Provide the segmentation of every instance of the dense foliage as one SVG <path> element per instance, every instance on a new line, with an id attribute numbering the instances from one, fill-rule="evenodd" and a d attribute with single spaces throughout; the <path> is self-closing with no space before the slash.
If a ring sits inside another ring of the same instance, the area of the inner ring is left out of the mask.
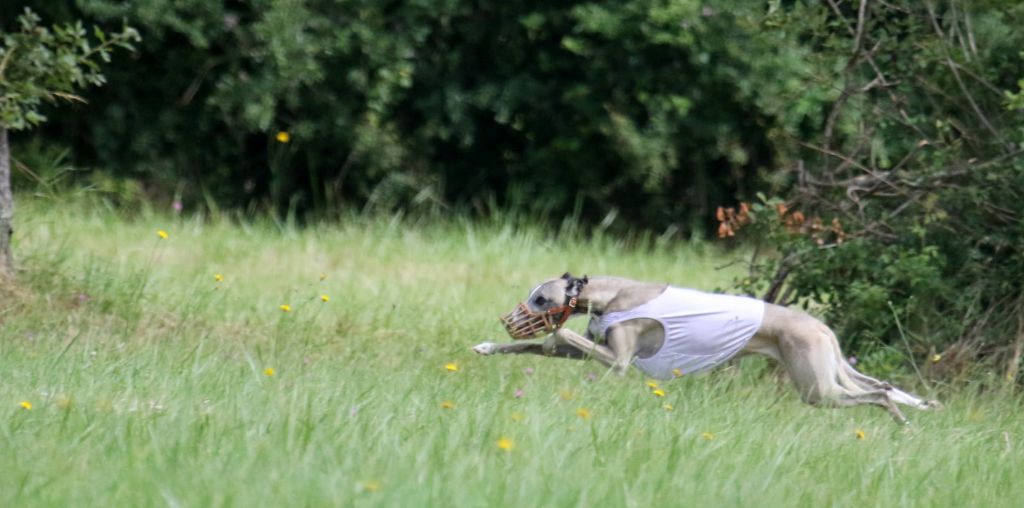
<path id="1" fill-rule="evenodd" d="M 74 146 L 74 162 L 145 181 L 165 195 L 179 191 L 194 201 L 208 195 L 223 206 L 271 203 L 280 208 L 328 209 L 341 202 L 372 207 L 469 205 L 579 215 L 660 229 L 709 225 L 715 204 L 751 195 L 759 172 L 775 167 L 780 139 L 821 114 L 819 98 L 801 87 L 808 51 L 788 31 L 767 29 L 764 6 L 734 0 L 704 7 L 699 1 L 513 2 L 478 3 L 458 0 L 422 0 L 410 2 L 319 1 L 262 1 L 81 0 L 28 2 L 49 18 L 118 23 L 125 19 L 145 35 L 136 59 L 115 62 L 108 75 L 112 86 L 89 97 L 90 103 L 54 126 L 49 137 Z M 286 131 L 288 143 L 276 141 Z"/>
<path id="2" fill-rule="evenodd" d="M 131 27 L 109 35 L 96 26 L 91 34 L 96 40 L 92 41 L 82 23 L 58 25 L 51 27 L 41 26 L 39 16 L 27 9 L 17 17 L 17 30 L 2 34 L 0 41 L 0 128 L 11 130 L 24 130 L 42 123 L 47 118 L 39 111 L 45 102 L 72 101 L 85 101 L 74 93 L 84 88 L 103 84 L 105 79 L 100 70 L 100 64 L 111 60 L 110 55 L 115 48 L 132 49 L 131 43 L 139 40 L 139 34 Z"/>
<path id="3" fill-rule="evenodd" d="M 802 151 L 776 175 L 788 183 L 782 196 L 721 213 L 723 237 L 746 229 L 782 255 L 756 257 L 752 267 L 755 277 L 744 281 L 748 291 L 764 291 L 769 299 L 791 304 L 803 299 L 825 303 L 830 322 L 841 330 L 845 343 L 867 355 L 877 368 L 894 368 L 909 349 L 936 375 L 962 374 L 980 358 L 1001 378 L 1016 380 L 1024 346 L 1024 223 L 1021 204 L 1024 193 L 1024 110 L 1021 98 L 1024 57 L 1024 5 L 992 2 L 949 2 L 940 7 L 927 2 L 865 2 L 829 3 L 832 13 L 825 21 L 789 15 L 783 23 L 802 32 L 805 43 L 818 47 L 808 62 L 817 69 L 813 81 L 840 88 L 827 105 L 827 115 L 816 134 L 798 142 Z"/>

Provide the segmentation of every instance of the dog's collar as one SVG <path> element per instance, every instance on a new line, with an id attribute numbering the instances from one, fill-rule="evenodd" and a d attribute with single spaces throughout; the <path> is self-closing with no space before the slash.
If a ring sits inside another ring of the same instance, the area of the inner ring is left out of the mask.
<path id="1" fill-rule="evenodd" d="M 585 310 L 589 310 L 589 304 L 578 307 L 579 297 L 585 286 L 590 282 L 586 275 L 582 278 L 577 278 L 569 276 L 566 287 L 565 299 L 563 303 L 563 308 L 567 307 L 570 308 L 572 313 L 577 313 Z M 574 291 L 574 295 L 569 293 Z M 570 275 L 567 272 L 566 276 Z"/>
<path id="2" fill-rule="evenodd" d="M 569 307 L 573 309 L 577 308 L 578 301 L 578 297 L 574 296 L 570 296 L 569 294 L 566 294 L 563 304 L 563 307 Z"/>
<path id="3" fill-rule="evenodd" d="M 569 308 L 572 314 L 586 314 L 601 315 L 601 312 L 592 311 L 589 301 L 582 300 L 578 297 L 571 297 L 567 295 L 565 301 L 565 302 L 561 308 Z"/>

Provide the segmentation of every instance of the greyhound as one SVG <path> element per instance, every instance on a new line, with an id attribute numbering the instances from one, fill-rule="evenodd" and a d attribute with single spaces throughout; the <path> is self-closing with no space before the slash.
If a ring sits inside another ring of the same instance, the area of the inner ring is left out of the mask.
<path id="1" fill-rule="evenodd" d="M 527 339 L 549 334 L 544 343 L 481 343 L 472 349 L 482 355 L 509 354 L 538 354 L 579 359 L 593 357 L 619 375 L 624 375 L 632 364 L 651 377 L 665 379 L 710 369 L 734 357 L 754 353 L 771 357 L 783 365 L 803 401 L 811 405 L 841 407 L 868 404 L 884 408 L 900 424 L 908 423 L 896 403 L 924 410 L 941 406 L 936 400 L 924 400 L 857 371 L 844 358 L 835 335 L 824 323 L 804 312 L 745 297 L 708 293 L 616 277 L 577 278 L 566 272 L 562 277 L 542 282 L 531 291 L 527 299 L 501 319 L 513 339 Z M 585 337 L 562 327 L 569 317 L 588 314 L 591 318 Z"/>

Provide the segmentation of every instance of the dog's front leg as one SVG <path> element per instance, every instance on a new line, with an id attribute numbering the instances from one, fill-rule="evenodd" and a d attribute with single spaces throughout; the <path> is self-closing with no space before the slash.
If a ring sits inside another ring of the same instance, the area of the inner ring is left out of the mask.
<path id="1" fill-rule="evenodd" d="M 573 347 L 566 344 L 553 344 L 549 345 L 547 341 L 543 344 L 532 342 L 498 344 L 489 342 L 484 342 L 473 347 L 474 352 L 484 356 L 488 356 L 500 354 L 532 354 L 564 358 L 581 359 L 584 357 L 584 353 Z"/>
<path id="2" fill-rule="evenodd" d="M 528 342 L 510 343 L 501 344 L 489 342 L 484 342 L 473 347 L 473 350 L 478 354 L 486 356 L 498 354 L 541 354 L 544 352 L 541 344 Z"/>
<path id="3" fill-rule="evenodd" d="M 561 328 L 553 334 L 556 339 L 577 349 L 588 355 L 593 357 L 608 367 L 613 367 L 616 360 L 616 356 L 614 352 L 606 346 L 598 344 L 581 336 L 575 332 L 565 328 Z"/>
<path id="4" fill-rule="evenodd" d="M 638 331 L 628 323 L 624 323 L 617 326 L 610 327 L 606 333 L 606 339 L 614 358 L 613 362 L 611 366 L 612 371 L 621 376 L 626 374 L 637 351 L 637 343 Z"/>

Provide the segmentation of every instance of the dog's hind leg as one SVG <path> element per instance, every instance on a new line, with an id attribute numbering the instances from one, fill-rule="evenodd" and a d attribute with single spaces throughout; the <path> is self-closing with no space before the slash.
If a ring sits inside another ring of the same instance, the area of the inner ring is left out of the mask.
<path id="1" fill-rule="evenodd" d="M 851 384 L 864 391 L 883 390 L 888 392 L 890 401 L 924 410 L 940 406 L 937 401 L 926 401 L 892 386 L 890 383 L 873 378 L 858 371 L 844 358 L 836 337 L 833 331 L 825 325 L 820 324 L 822 331 L 829 339 L 835 352 L 836 360 L 839 366 L 839 383 L 850 389 Z"/>
<path id="2" fill-rule="evenodd" d="M 851 406 L 863 404 L 870 404 L 884 408 L 893 418 L 897 423 L 905 425 L 909 423 L 892 399 L 888 391 L 884 390 L 867 391 L 855 394 L 844 391 L 836 398 L 830 402 L 838 406 Z"/>
<path id="3" fill-rule="evenodd" d="M 865 375 L 854 369 L 844 357 L 836 336 L 832 330 L 825 324 L 818 322 L 819 331 L 823 334 L 830 344 L 834 353 L 835 360 L 838 366 L 839 382 L 848 388 L 865 391 L 878 390 L 887 390 L 893 387 L 889 384 Z"/>
<path id="4" fill-rule="evenodd" d="M 859 384 L 870 386 L 875 389 L 885 390 L 889 395 L 890 399 L 897 403 L 925 410 L 942 406 L 936 400 L 925 400 L 895 387 L 887 382 L 881 381 L 861 373 L 844 361 L 841 366 L 844 372 L 851 378 L 857 380 Z"/>
<path id="5" fill-rule="evenodd" d="M 816 406 L 851 406 L 861 404 L 870 404 L 884 408 L 898 423 L 906 423 L 905 418 L 884 389 L 868 389 L 854 382 L 836 359 L 836 352 L 832 338 L 823 330 L 824 325 L 810 316 L 802 316 L 791 320 L 780 332 L 778 339 L 778 349 L 780 358 L 803 401 Z"/>
<path id="6" fill-rule="evenodd" d="M 800 323 L 791 323 L 782 330 L 777 338 L 777 346 L 778 358 L 784 367 L 803 401 L 809 404 L 816 405 L 828 400 L 837 398 L 845 390 L 836 381 L 837 373 L 832 351 L 816 332 L 808 320 Z"/>
<path id="7" fill-rule="evenodd" d="M 840 368 L 843 373 L 859 386 L 864 389 L 873 390 L 886 390 L 893 389 L 891 384 L 866 375 L 858 371 L 845 360 L 840 359 L 839 364 Z"/>

